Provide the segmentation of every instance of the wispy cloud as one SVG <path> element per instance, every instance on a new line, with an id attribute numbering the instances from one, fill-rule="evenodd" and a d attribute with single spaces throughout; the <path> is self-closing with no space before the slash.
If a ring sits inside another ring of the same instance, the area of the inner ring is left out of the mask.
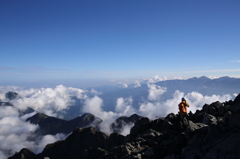
<path id="1" fill-rule="evenodd" d="M 234 60 L 229 62 L 238 62 L 236 63 L 240 62 L 240 60 Z"/>
<path id="2" fill-rule="evenodd" d="M 175 72 L 178 73 L 216 73 L 223 72 L 227 73 L 232 72 L 240 72 L 240 69 L 221 69 L 219 70 L 201 70 L 189 71 Z"/>

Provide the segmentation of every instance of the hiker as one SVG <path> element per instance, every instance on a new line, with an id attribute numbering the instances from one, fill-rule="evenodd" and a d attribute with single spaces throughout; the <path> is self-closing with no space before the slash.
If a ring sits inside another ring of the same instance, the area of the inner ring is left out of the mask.
<path id="1" fill-rule="evenodd" d="M 178 104 L 180 105 L 178 105 L 181 117 L 184 116 L 186 116 L 188 112 L 187 111 L 187 107 L 189 107 L 189 105 L 186 101 L 185 98 L 182 98 L 182 101 Z"/>

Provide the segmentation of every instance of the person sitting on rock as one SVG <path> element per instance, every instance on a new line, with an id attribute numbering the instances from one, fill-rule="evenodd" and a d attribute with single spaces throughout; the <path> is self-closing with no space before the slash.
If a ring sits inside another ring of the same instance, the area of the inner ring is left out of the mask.
<path id="1" fill-rule="evenodd" d="M 182 98 L 182 100 L 179 104 L 179 106 L 178 104 L 179 110 L 181 115 L 187 115 L 188 111 L 187 113 L 187 107 L 189 107 L 189 105 L 186 101 L 185 98 Z"/>

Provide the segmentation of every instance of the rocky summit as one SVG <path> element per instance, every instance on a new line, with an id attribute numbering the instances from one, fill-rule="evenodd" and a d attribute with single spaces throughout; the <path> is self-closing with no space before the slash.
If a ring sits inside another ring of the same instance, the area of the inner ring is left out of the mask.
<path id="1" fill-rule="evenodd" d="M 160 118 L 155 120 L 151 120 L 145 117 L 142 117 L 137 120 L 131 130 L 129 135 L 123 136 L 117 133 L 107 135 L 92 127 L 84 128 L 75 128 L 72 133 L 64 140 L 49 144 L 45 148 L 40 154 L 35 154 L 27 149 L 23 149 L 8 159 L 42 159 L 46 158 L 55 159 L 235 159 L 240 158 L 240 95 L 238 95 L 234 101 L 230 100 L 223 103 L 215 102 L 209 105 L 205 104 L 201 110 L 197 110 L 195 113 L 189 112 L 188 116 L 180 117 L 180 115 L 171 113 L 164 118 Z"/>

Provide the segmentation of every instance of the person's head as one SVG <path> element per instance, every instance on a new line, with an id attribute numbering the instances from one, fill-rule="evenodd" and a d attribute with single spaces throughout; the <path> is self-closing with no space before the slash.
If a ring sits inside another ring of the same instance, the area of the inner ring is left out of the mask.
<path id="1" fill-rule="evenodd" d="M 186 101 L 184 97 L 183 96 L 182 101 Z"/>

